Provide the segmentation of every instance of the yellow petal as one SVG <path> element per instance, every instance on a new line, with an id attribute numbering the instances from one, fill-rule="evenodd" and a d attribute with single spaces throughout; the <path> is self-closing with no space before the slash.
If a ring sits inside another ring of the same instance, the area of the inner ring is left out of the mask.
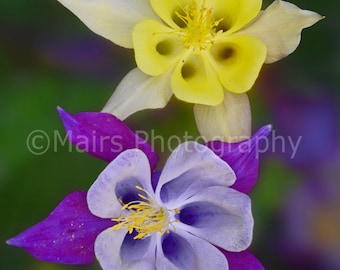
<path id="1" fill-rule="evenodd" d="M 183 45 L 179 36 L 173 33 L 173 30 L 162 24 L 152 20 L 145 20 L 136 25 L 133 31 L 133 41 L 137 66 L 145 73 L 152 76 L 156 76 L 165 73 L 179 61 L 184 52 Z"/>
<path id="2" fill-rule="evenodd" d="M 71 11 L 93 31 L 98 34 L 120 46 L 128 48 L 132 48 L 132 28 L 139 22 L 146 19 L 150 19 L 159 20 L 155 13 L 154 13 L 148 0 L 98 0 L 94 1 L 82 0 L 57 0 Z"/>
<path id="3" fill-rule="evenodd" d="M 194 113 L 197 127 L 203 139 L 207 141 L 220 140 L 228 142 L 234 142 L 243 140 L 249 138 L 251 134 L 251 114 L 249 101 L 246 94 L 234 94 L 225 90 L 225 95 L 224 102 L 217 106 L 213 107 L 214 106 L 196 105 L 194 107 Z"/>
<path id="4" fill-rule="evenodd" d="M 194 54 L 182 61 L 177 65 L 171 78 L 171 87 L 176 97 L 181 100 L 191 103 L 195 103 L 209 105 L 213 106 L 217 105 L 223 101 L 223 88 L 210 64 L 205 59 L 204 55 L 198 54 Z"/>
<path id="5" fill-rule="evenodd" d="M 253 36 L 259 38 L 266 46 L 268 51 L 265 63 L 271 63 L 279 60 L 285 57 L 294 51 L 300 43 L 301 36 L 301 32 L 303 29 L 311 26 L 323 18 L 322 16 L 314 12 L 307 10 L 303 10 L 288 2 L 276 0 L 264 11 L 260 15 L 252 24 L 239 32 L 239 33 Z"/>
<path id="6" fill-rule="evenodd" d="M 222 30 L 225 32 L 232 33 L 242 28 L 258 15 L 260 11 L 262 3 L 262 0 L 206 0 L 205 3 L 206 7 L 213 8 L 214 12 L 214 16 L 216 20 L 222 19 L 222 20 L 217 27 L 217 30 Z"/>
<path id="7" fill-rule="evenodd" d="M 178 17 L 176 13 L 178 13 L 182 15 L 184 14 L 183 9 L 184 7 L 193 3 L 194 2 L 201 2 L 201 0 L 199 1 L 187 0 L 150 0 L 150 3 L 155 13 L 166 23 L 171 27 L 174 28 L 183 27 L 183 21 Z"/>
<path id="8" fill-rule="evenodd" d="M 266 47 L 262 42 L 253 37 L 233 35 L 231 36 L 225 36 L 216 40 L 210 51 L 210 60 L 215 70 L 217 71 L 219 79 L 227 90 L 236 93 L 242 93 L 248 91 L 253 85 L 258 75 L 266 56 Z"/>
<path id="9" fill-rule="evenodd" d="M 126 119 L 130 115 L 138 111 L 145 109 L 152 109 L 165 107 L 172 95 L 172 92 L 170 88 L 170 78 L 171 72 L 160 76 L 151 77 L 141 72 L 139 69 L 135 68 L 126 75 L 120 83 L 115 91 L 105 106 L 102 111 L 110 113 L 122 120 Z"/>

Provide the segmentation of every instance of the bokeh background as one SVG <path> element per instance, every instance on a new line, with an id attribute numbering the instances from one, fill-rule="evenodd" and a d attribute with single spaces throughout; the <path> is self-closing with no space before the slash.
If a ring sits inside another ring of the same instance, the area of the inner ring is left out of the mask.
<path id="1" fill-rule="evenodd" d="M 89 266 L 66 266 L 40 262 L 31 257 L 23 250 L 5 245 L 6 240 L 46 217 L 67 194 L 75 190 L 86 190 L 105 166 L 105 162 L 86 155 L 64 141 L 64 131 L 56 110 L 58 105 L 73 113 L 84 111 L 99 111 L 124 75 L 135 65 L 133 51 L 123 49 L 89 31 L 78 19 L 55 0 L 0 0 L 0 233 L 0 269 L 35 270 L 100 269 L 97 263 Z M 340 138 L 339 134 L 340 68 L 340 43 L 339 2 L 335 0 L 321 1 L 293 0 L 295 4 L 303 8 L 317 11 L 327 18 L 311 28 L 304 30 L 301 44 L 295 53 L 279 62 L 264 67 L 256 84 L 249 94 L 252 106 L 254 131 L 265 124 L 272 123 L 274 128 L 266 153 L 261 154 L 260 177 L 257 186 L 251 194 L 255 222 L 254 239 L 251 249 L 267 269 L 277 270 L 284 269 L 335 270 L 340 268 Z M 171 149 L 179 143 L 172 135 L 181 137 L 188 133 L 195 139 L 198 135 L 194 122 L 191 105 L 173 99 L 165 109 L 144 111 L 134 115 L 126 121 L 132 129 L 146 131 L 151 136 L 162 136 Z M 35 142 L 43 147 L 34 154 L 27 145 L 29 135 L 39 129 L 45 137 Z M 294 158 L 290 145 L 289 137 L 294 142 L 302 138 Z M 155 150 L 162 150 L 160 139 L 154 142 Z M 164 162 L 169 153 L 166 148 L 161 157 Z M 265 0 L 264 7 L 270 2 Z"/>

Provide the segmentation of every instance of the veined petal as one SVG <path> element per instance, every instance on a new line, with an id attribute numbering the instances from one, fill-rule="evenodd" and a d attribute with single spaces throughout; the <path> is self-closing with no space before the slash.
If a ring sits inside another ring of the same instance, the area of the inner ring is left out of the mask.
<path id="1" fill-rule="evenodd" d="M 144 240 L 133 240 L 135 243 L 127 243 L 131 239 L 125 230 L 113 230 L 109 228 L 100 234 L 95 241 L 95 253 L 98 260 L 103 269 L 118 270 L 124 269 L 125 270 L 146 270 L 153 269 L 155 264 L 155 252 L 156 242 L 153 235 Z M 131 254 L 127 255 L 130 258 L 126 259 L 126 251 L 121 251 L 126 248 L 126 245 L 131 245 Z"/>
<path id="2" fill-rule="evenodd" d="M 235 93 L 242 93 L 248 91 L 253 85 L 258 76 L 266 57 L 266 46 L 259 40 L 253 37 L 247 36 L 231 35 L 233 36 L 222 35 L 222 37 L 215 40 L 214 44 L 210 49 L 210 55 L 209 59 L 225 89 Z"/>
<path id="3" fill-rule="evenodd" d="M 184 200 L 190 197 L 194 194 L 211 186 L 217 185 L 222 186 L 229 186 L 233 184 L 235 180 L 235 175 L 234 173 L 227 163 L 221 160 L 207 147 L 195 142 L 186 142 L 177 147 L 169 157 L 164 167 L 155 191 L 157 200 L 161 200 L 166 205 L 168 209 L 173 209 Z"/>
<path id="4" fill-rule="evenodd" d="M 303 10 L 288 2 L 277 0 L 275 0 L 267 9 L 260 13 L 257 19 L 247 27 L 238 33 L 253 36 L 261 40 L 267 47 L 267 51 L 266 63 L 272 63 L 285 57 L 294 51 L 300 42 L 301 36 L 301 32 L 303 29 L 311 26 L 323 18 L 323 16 L 308 10 Z"/>
<path id="5" fill-rule="evenodd" d="M 205 0 L 205 6 L 214 8 L 214 16 L 216 20 L 223 19 L 218 25 L 217 30 L 222 30 L 225 32 L 232 33 L 242 28 L 258 15 L 260 11 L 262 3 L 262 0 Z"/>
<path id="6" fill-rule="evenodd" d="M 194 252 L 189 242 L 184 238 L 178 234 L 171 231 L 163 235 L 161 239 L 158 240 L 156 254 L 156 269 L 178 270 L 179 269 L 188 270 L 193 269 L 197 269 Z"/>
<path id="7" fill-rule="evenodd" d="M 204 270 L 208 269 L 213 270 L 228 270 L 228 264 L 224 255 L 215 247 L 204 240 L 198 238 L 182 230 L 179 230 L 175 233 L 171 232 L 168 234 L 163 235 L 162 239 L 158 245 L 157 250 L 156 269 L 178 269 L 189 270 L 193 269 L 198 270 Z"/>
<path id="8" fill-rule="evenodd" d="M 265 269 L 257 258 L 248 250 L 243 251 L 239 252 L 230 252 L 223 250 L 220 251 L 224 254 L 228 261 L 231 270 L 265 270 Z"/>
<path id="9" fill-rule="evenodd" d="M 166 23 L 171 27 L 174 28 L 178 28 L 183 26 L 183 21 L 179 19 L 179 18 L 176 13 L 176 12 L 182 15 L 183 13 L 183 8 L 193 2 L 192 0 L 161 0 L 163 1 L 155 0 L 150 0 L 150 3 L 155 13 Z M 201 2 L 201 0 L 200 1 L 197 2 Z"/>
<path id="10" fill-rule="evenodd" d="M 138 233 L 134 231 L 133 233 L 127 233 L 124 239 L 120 248 L 120 258 L 124 264 L 135 264 L 142 260 L 146 257 L 151 257 L 151 262 L 154 266 L 155 260 L 155 252 L 156 242 L 155 235 L 147 237 L 143 239 L 133 239 Z"/>
<path id="11" fill-rule="evenodd" d="M 149 75 L 154 76 L 163 74 L 173 67 L 181 58 L 185 51 L 180 37 L 174 33 L 172 29 L 154 20 L 144 20 L 135 26 L 132 34 L 134 46 L 136 63 L 140 70 Z"/>
<path id="12" fill-rule="evenodd" d="M 217 155 L 231 166 L 235 173 L 237 178 L 236 182 L 230 187 L 234 189 L 244 193 L 249 193 L 255 185 L 258 178 L 259 156 L 260 152 L 268 147 L 268 142 L 267 137 L 270 132 L 272 128 L 271 125 L 267 125 L 258 130 L 252 137 L 246 140 L 236 143 L 229 143 L 221 141 L 212 141 L 205 144 Z M 266 143 L 265 148 L 260 147 L 264 142 Z"/>
<path id="13" fill-rule="evenodd" d="M 73 144 L 82 149 L 91 155 L 109 162 L 116 158 L 120 153 L 128 149 L 132 149 L 137 148 L 143 151 L 147 156 L 149 160 L 151 169 L 153 169 L 157 163 L 158 157 L 149 144 L 132 131 L 129 127 L 113 115 L 105 113 L 88 112 L 79 113 L 72 115 L 58 106 L 58 111 L 63 122 L 67 134 L 68 140 Z"/>
<path id="14" fill-rule="evenodd" d="M 187 232 L 182 230 L 178 230 L 178 234 L 187 240 L 190 244 L 195 255 L 195 259 L 197 263 L 197 268 L 188 268 L 191 269 L 204 270 L 208 269 L 213 270 L 227 270 L 231 268 L 227 266 L 229 263 L 218 248 L 215 247 L 206 241 L 199 238 Z"/>
<path id="15" fill-rule="evenodd" d="M 205 141 L 219 140 L 227 142 L 231 142 L 240 141 L 247 138 L 251 135 L 251 113 L 250 106 L 247 94 L 236 94 L 226 91 L 225 94 L 224 102 L 217 106 L 208 106 L 195 104 L 194 109 L 194 114 L 198 130 Z"/>
<path id="16" fill-rule="evenodd" d="M 185 60 L 178 63 L 171 77 L 171 87 L 175 96 L 179 99 L 191 103 L 215 106 L 221 103 L 223 100 L 224 95 L 222 86 L 217 77 L 216 73 L 207 59 L 206 54 L 192 54 Z"/>
<path id="17" fill-rule="evenodd" d="M 139 69 L 135 68 L 126 75 L 120 83 L 115 91 L 103 109 L 103 112 L 107 112 L 117 116 L 119 119 L 123 120 L 135 112 L 145 109 L 163 108 L 168 102 L 172 95 L 172 91 L 170 87 L 170 72 L 159 76 L 152 77 L 142 73 Z"/>
<path id="18" fill-rule="evenodd" d="M 251 210 L 251 204 L 248 196 L 225 186 L 210 186 L 185 201 L 185 204 L 180 207 L 179 222 L 175 227 L 184 230 L 217 246 L 229 251 L 241 251 L 246 249 L 250 244 L 252 239 L 253 221 Z"/>
<path id="19" fill-rule="evenodd" d="M 130 149 L 132 150 L 127 150 L 122 153 L 105 168 L 90 188 L 87 196 L 87 200 L 90 211 L 96 216 L 104 218 L 114 218 L 120 216 L 122 210 L 122 206 L 118 199 L 125 200 L 125 196 L 129 197 L 135 195 L 129 191 L 138 184 L 152 195 L 153 191 L 151 185 L 151 177 L 150 168 L 148 165 L 148 160 L 144 153 L 137 149 Z"/>
<path id="20" fill-rule="evenodd" d="M 146 19 L 150 19 L 159 20 L 155 13 L 153 11 L 148 0 L 98 0 L 94 1 L 88 0 L 57 0 L 71 11 L 94 32 L 102 36 L 123 47 L 129 48 L 133 48 L 132 37 L 132 28 L 139 22 Z"/>
<path id="21" fill-rule="evenodd" d="M 122 230 L 113 230 L 110 228 L 98 235 L 98 236 L 95 242 L 95 253 L 96 257 L 100 264 L 103 269 L 111 269 L 116 270 L 120 269 L 120 255 L 118 251 L 120 248 L 127 232 L 128 231 Z"/>
<path id="22" fill-rule="evenodd" d="M 89 211 L 86 201 L 86 191 L 79 191 L 70 194 L 64 199 L 46 219 L 7 241 L 7 244 L 23 248 L 27 250 L 33 257 L 45 261 L 57 263 L 72 264 L 91 264 L 94 258 L 94 242 L 99 233 L 106 229 L 114 224 L 111 220 L 98 218 Z"/>

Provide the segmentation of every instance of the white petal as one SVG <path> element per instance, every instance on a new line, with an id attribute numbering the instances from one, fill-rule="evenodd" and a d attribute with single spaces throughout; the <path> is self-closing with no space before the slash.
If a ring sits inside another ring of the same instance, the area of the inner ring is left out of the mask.
<path id="1" fill-rule="evenodd" d="M 119 261 L 120 257 L 119 250 L 127 232 L 123 230 L 113 230 L 110 228 L 104 231 L 98 235 L 95 241 L 94 248 L 96 257 L 103 269 L 109 269 L 116 270 L 120 269 L 120 265 Z"/>
<path id="2" fill-rule="evenodd" d="M 170 86 L 170 72 L 159 76 L 152 77 L 143 73 L 137 68 L 135 68 L 126 75 L 120 83 L 115 91 L 105 106 L 102 111 L 110 113 L 122 120 L 126 119 L 127 117 L 135 112 L 145 109 L 163 108 L 168 102 L 172 95 L 172 92 Z"/>
<path id="3" fill-rule="evenodd" d="M 137 23 L 145 19 L 150 19 L 159 20 L 156 14 L 154 13 L 148 0 L 95 0 L 97 1 L 89 0 L 57 0 L 71 11 L 94 32 L 104 37 L 121 46 L 129 48 L 133 48 L 132 37 L 132 29 Z"/>
<path id="4" fill-rule="evenodd" d="M 183 270 L 188 270 L 183 267 L 185 266 L 183 264 L 181 268 L 179 268 L 177 262 L 177 266 L 167 258 L 166 258 L 164 253 L 163 250 L 163 246 L 162 242 L 163 238 L 168 236 L 166 235 L 163 236 L 165 237 L 160 237 L 157 239 L 156 258 L 156 269 L 177 270 L 181 270 L 179 269 L 184 268 Z M 183 260 L 185 256 L 186 261 L 192 262 L 193 260 L 193 255 L 192 250 L 190 246 L 184 238 L 184 241 L 178 242 L 173 241 L 174 250 L 173 254 L 176 258 L 176 254 L 177 255 L 177 260 L 179 263 L 184 261 Z M 176 237 L 177 235 L 173 232 L 171 230 L 170 234 L 171 233 Z M 177 254 L 176 253 L 177 250 L 182 251 Z M 191 264 L 189 267 L 192 266 Z M 195 268 L 190 268 L 193 269 Z"/>
<path id="5" fill-rule="evenodd" d="M 158 239 L 157 248 L 156 267 L 158 269 L 179 270 L 177 269 L 185 270 L 189 270 L 193 269 L 198 270 L 228 270 L 228 264 L 224 255 L 215 247 L 204 240 L 198 238 L 184 231 L 177 230 L 176 233 L 167 234 L 163 235 L 162 239 Z"/>
<path id="6" fill-rule="evenodd" d="M 223 103 L 217 106 L 209 106 L 196 104 L 194 107 L 194 113 L 197 127 L 203 139 L 207 141 L 220 140 L 227 142 L 234 142 L 243 140 L 249 138 L 251 134 L 251 113 L 249 101 L 247 94 L 235 94 L 225 90 L 225 97 Z"/>
<path id="7" fill-rule="evenodd" d="M 123 183 L 127 183 L 132 182 L 134 186 L 139 185 L 146 189 L 149 193 L 153 193 L 151 185 L 151 178 L 150 167 L 148 159 L 144 153 L 136 148 L 123 152 L 106 167 L 90 188 L 87 194 L 87 201 L 90 211 L 95 215 L 102 218 L 114 218 L 120 216 L 122 206 L 117 197 L 117 186 Z"/>
<path id="8" fill-rule="evenodd" d="M 301 36 L 301 32 L 303 29 L 311 26 L 323 18 L 322 16 L 314 12 L 307 10 L 303 10 L 288 2 L 276 0 L 254 20 L 254 22 L 243 30 L 237 33 L 256 37 L 262 41 L 267 47 L 267 54 L 266 63 L 271 63 L 279 60 L 285 57 L 294 51 L 300 43 Z"/>
<path id="9" fill-rule="evenodd" d="M 196 259 L 197 263 L 197 270 L 207 270 L 205 269 L 214 270 L 227 270 L 229 269 L 227 260 L 226 259 L 222 252 L 208 242 L 197 237 L 191 234 L 181 230 L 178 230 L 178 233 L 187 239 L 191 246 L 195 254 Z"/>
<path id="10" fill-rule="evenodd" d="M 183 212 L 179 216 L 180 222 L 176 224 L 176 228 L 187 231 L 192 234 L 228 251 L 237 252 L 244 250 L 250 245 L 252 239 L 253 221 L 251 210 L 251 203 L 249 197 L 242 193 L 227 187 L 214 186 L 206 188 L 204 191 L 196 194 L 186 201 L 184 205 L 178 209 Z M 188 211 L 188 217 L 184 216 L 186 207 Z M 195 216 L 195 211 L 197 212 Z"/>
<path id="11" fill-rule="evenodd" d="M 186 142 L 177 147 L 170 156 L 166 163 L 162 172 L 155 192 L 157 200 L 162 202 L 169 209 L 176 208 L 177 205 L 194 194 L 210 186 L 218 185 L 221 186 L 231 186 L 235 181 L 236 177 L 234 172 L 231 167 L 206 146 L 193 142 Z"/>
<path id="12" fill-rule="evenodd" d="M 105 270 L 149 270 L 154 268 L 155 262 L 155 252 L 156 242 L 155 237 L 150 237 L 150 242 L 146 250 L 143 252 L 144 254 L 142 258 L 132 262 L 127 263 L 122 260 L 120 250 L 125 237 L 128 233 L 124 230 L 113 230 L 110 228 L 98 235 L 95 241 L 95 254 L 101 266 Z M 141 241 L 140 239 L 135 241 Z"/>

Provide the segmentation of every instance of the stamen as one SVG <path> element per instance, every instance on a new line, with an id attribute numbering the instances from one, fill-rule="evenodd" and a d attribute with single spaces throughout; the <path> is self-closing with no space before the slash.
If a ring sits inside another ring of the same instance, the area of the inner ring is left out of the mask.
<path id="1" fill-rule="evenodd" d="M 123 205 L 122 210 L 129 210 L 129 215 L 111 219 L 119 223 L 115 224 L 111 229 L 118 230 L 124 228 L 128 231 L 128 233 L 132 234 L 134 230 L 138 233 L 133 239 L 143 239 L 149 236 L 154 233 L 158 232 L 162 235 L 170 232 L 169 227 L 171 226 L 175 232 L 176 230 L 173 223 L 179 220 L 170 220 L 169 212 L 172 212 L 178 214 L 181 212 L 177 209 L 169 210 L 162 206 L 160 206 L 153 200 L 151 198 L 150 194 L 144 189 L 139 186 L 135 188 L 143 192 L 148 195 L 148 197 L 139 193 L 138 195 L 143 201 L 132 201 L 126 204 L 125 204 L 120 200 Z"/>
<path id="2" fill-rule="evenodd" d="M 188 49 L 192 48 L 194 52 L 197 51 L 206 50 L 209 46 L 213 44 L 213 40 L 217 34 L 223 32 L 223 30 L 217 31 L 216 29 L 219 24 L 223 19 L 216 20 L 213 15 L 213 9 L 205 7 L 204 5 L 200 6 L 194 0 L 193 3 L 182 8 L 184 15 L 180 14 L 179 12 L 175 12 L 178 18 L 184 23 L 185 27 L 181 28 L 178 32 L 183 39 L 184 46 Z"/>

